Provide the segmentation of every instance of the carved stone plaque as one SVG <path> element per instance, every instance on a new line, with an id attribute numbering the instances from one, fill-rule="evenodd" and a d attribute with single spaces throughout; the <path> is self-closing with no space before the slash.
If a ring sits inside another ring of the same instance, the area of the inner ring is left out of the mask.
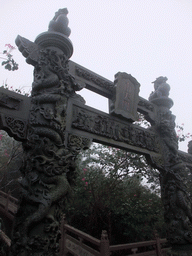
<path id="1" fill-rule="evenodd" d="M 139 100 L 139 96 L 138 94 L 140 85 L 135 78 L 134 78 L 129 74 L 123 72 L 123 73 L 120 72 L 115 75 L 115 80 L 114 82 L 116 91 L 115 92 L 114 99 L 109 101 L 109 108 L 110 114 L 115 114 L 120 115 L 131 121 L 135 121 L 138 119 L 137 108 Z"/>

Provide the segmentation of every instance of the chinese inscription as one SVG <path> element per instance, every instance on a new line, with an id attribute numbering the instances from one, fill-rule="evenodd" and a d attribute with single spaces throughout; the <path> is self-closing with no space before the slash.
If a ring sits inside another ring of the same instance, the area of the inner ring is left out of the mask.
<path id="1" fill-rule="evenodd" d="M 131 121 L 135 121 L 138 119 L 137 110 L 139 99 L 138 92 L 139 94 L 139 87 L 140 85 L 135 78 L 133 78 L 130 74 L 120 72 L 115 75 L 115 79 L 114 83 L 115 87 L 115 93 L 114 97 L 110 102 L 110 113 L 113 114 L 120 115 L 125 118 Z"/>
<path id="2" fill-rule="evenodd" d="M 80 130 L 111 139 L 116 141 L 125 143 L 136 147 L 140 147 L 156 153 L 160 153 L 160 146 L 158 136 L 154 133 L 150 131 L 132 124 L 128 122 L 123 122 L 123 121 L 110 116 L 103 113 L 94 112 L 94 109 L 91 111 L 83 107 L 73 105 L 73 112 L 72 127 Z"/>

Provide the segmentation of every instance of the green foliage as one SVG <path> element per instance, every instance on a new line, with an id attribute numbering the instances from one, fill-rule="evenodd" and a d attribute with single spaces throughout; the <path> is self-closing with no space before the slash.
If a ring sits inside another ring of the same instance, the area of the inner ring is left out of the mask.
<path id="1" fill-rule="evenodd" d="M 152 192 L 148 187 L 142 185 L 142 175 L 146 175 L 149 168 L 145 162 L 143 157 L 116 149 L 94 144 L 92 148 L 81 154 L 78 164 L 78 169 L 76 173 L 76 184 L 73 189 L 73 195 L 71 199 L 67 204 L 66 211 L 67 219 L 70 224 L 100 239 L 101 231 L 107 229 L 110 240 L 112 244 L 133 242 L 152 239 L 154 230 L 157 229 L 161 236 L 165 236 L 163 225 L 163 211 L 160 197 Z"/>
<path id="2" fill-rule="evenodd" d="M 20 175 L 19 171 L 18 171 L 21 164 L 22 158 L 22 147 L 21 143 L 16 141 L 12 138 L 4 131 L 0 131 L 0 190 L 4 190 L 5 192 L 9 191 L 13 193 L 15 197 L 17 197 L 18 191 L 18 184 L 17 180 Z"/>
<path id="3" fill-rule="evenodd" d="M 2 64 L 1 62 L 2 66 L 3 66 L 9 71 L 13 71 L 18 70 L 18 66 L 19 66 L 15 61 L 13 58 L 13 55 L 11 54 L 12 50 L 13 50 L 16 48 L 9 44 L 5 44 L 6 50 L 5 50 L 1 53 L 2 57 L 1 55 L 0 59 L 3 59 Z"/>
<path id="4" fill-rule="evenodd" d="M 182 125 L 177 124 L 179 125 L 176 125 L 176 131 L 178 139 L 179 142 L 183 142 L 187 140 L 192 139 L 192 135 L 189 133 L 185 133 L 184 130 L 184 123 L 180 124 Z"/>
<path id="5" fill-rule="evenodd" d="M 17 89 L 13 89 L 13 86 L 9 86 L 7 83 L 7 81 L 5 81 L 1 87 L 8 90 L 13 91 L 19 94 L 21 94 L 28 97 L 29 97 L 31 93 L 30 89 L 27 93 L 24 88 L 24 87 L 28 87 L 29 86 L 25 86 L 21 88 Z"/>
<path id="6" fill-rule="evenodd" d="M 161 237 L 165 237 L 165 226 L 163 218 L 163 208 L 160 196 L 159 173 L 156 169 L 150 167 L 147 163 L 144 156 L 97 144 L 93 144 L 91 148 L 80 155 L 77 164 L 78 168 L 76 174 L 76 183 L 73 189 L 73 196 L 67 205 L 66 211 L 68 223 L 100 239 L 101 230 L 107 229 L 109 237 L 112 244 L 134 242 L 145 240 L 153 239 L 154 233 L 156 229 Z M 178 135 L 178 141 L 181 142 L 191 138 L 190 134 L 184 134 L 183 129 L 184 124 L 176 127 Z M 151 125 L 141 116 L 139 121 L 134 123 L 147 128 Z"/>

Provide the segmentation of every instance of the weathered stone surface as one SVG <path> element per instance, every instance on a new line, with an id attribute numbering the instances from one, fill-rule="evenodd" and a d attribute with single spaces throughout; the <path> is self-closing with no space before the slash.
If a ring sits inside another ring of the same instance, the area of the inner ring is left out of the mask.
<path id="1" fill-rule="evenodd" d="M 167 77 L 160 77 L 155 80 L 154 85 L 155 91 L 151 93 L 148 101 L 138 96 L 139 90 L 139 83 L 132 76 L 125 73 L 117 73 L 115 84 L 69 60 L 73 52 L 73 46 L 68 37 L 70 33 L 68 26 L 67 9 L 60 9 L 50 23 L 48 31 L 41 34 L 32 42 L 18 35 L 16 44 L 28 63 L 34 66 L 34 80 L 32 86 L 32 96 L 29 98 L 0 88 L 0 129 L 6 130 L 10 135 L 23 142 L 24 155 L 21 169 L 22 177 L 20 181 L 21 189 L 20 207 L 16 216 L 12 242 L 11 255 L 39 255 L 58 255 L 60 233 L 59 228 L 62 216 L 65 209 L 65 198 L 70 192 L 70 182 L 75 166 L 75 159 L 80 150 L 89 148 L 91 140 L 146 155 L 148 162 L 160 172 L 161 193 L 165 211 L 165 221 L 167 225 L 167 237 L 177 255 L 190 255 L 189 250 L 192 243 L 192 223 L 191 202 L 181 175 L 187 168 L 192 166 L 191 143 L 189 145 L 189 154 L 178 151 L 178 142 L 175 130 L 175 117 L 170 110 L 174 102 L 168 97 L 170 86 L 166 83 Z M 86 106 L 82 97 L 75 93 L 85 87 L 110 99 L 111 113 L 107 114 Z M 137 111 L 143 114 L 146 120 L 150 122 L 151 127 L 146 129 L 131 123 L 137 119 Z"/>
<path id="2" fill-rule="evenodd" d="M 70 186 L 68 181 L 68 177 L 74 169 L 74 160 L 79 150 L 87 145 L 83 140 L 77 145 L 71 139 L 65 146 L 66 111 L 69 97 L 75 97 L 75 91 L 78 87 L 73 78 L 68 72 L 68 58 L 72 53 L 72 46 L 70 41 L 67 36 L 69 32 L 66 21 L 64 25 L 60 23 L 66 20 L 66 9 L 59 11 L 49 26 L 49 32 L 40 35 L 34 43 L 22 37 L 17 37 L 16 42 L 20 50 L 30 64 L 34 65 L 34 80 L 32 86 L 32 91 L 30 113 L 28 124 L 27 139 L 23 144 L 24 152 L 23 164 L 21 168 L 22 178 L 20 181 L 21 189 L 21 198 L 20 207 L 16 215 L 12 244 L 11 255 L 57 255 L 59 250 L 60 228 L 60 222 L 64 209 L 65 196 L 70 192 Z"/>

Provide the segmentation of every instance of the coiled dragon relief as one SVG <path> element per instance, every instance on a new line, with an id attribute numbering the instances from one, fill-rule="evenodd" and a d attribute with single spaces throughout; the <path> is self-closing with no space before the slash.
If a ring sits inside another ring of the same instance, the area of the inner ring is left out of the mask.
<path id="1" fill-rule="evenodd" d="M 160 174 L 161 196 L 164 207 L 164 219 L 166 224 L 167 230 L 167 238 L 173 247 L 176 245 L 184 245 L 192 243 L 192 209 L 191 202 L 184 179 L 187 170 L 185 165 L 180 158 L 178 151 L 178 140 L 177 135 L 175 131 L 175 117 L 169 109 L 171 105 L 171 99 L 159 97 L 163 100 L 158 102 L 159 98 L 151 100 L 153 100 L 154 103 L 157 99 L 158 106 L 157 114 L 153 128 L 160 135 L 162 152 L 163 164 L 156 162 L 156 168 L 159 170 Z"/>
<path id="2" fill-rule="evenodd" d="M 24 152 L 24 157 L 21 169 L 22 177 L 20 180 L 22 195 L 21 204 L 16 219 L 16 225 L 14 237 L 14 245 L 12 249 L 12 255 L 23 255 L 27 247 L 28 255 L 56 255 L 59 249 L 59 244 L 60 232 L 59 228 L 62 215 L 64 211 L 64 206 L 65 196 L 70 193 L 70 186 L 68 178 L 74 170 L 74 165 L 75 159 L 79 151 L 89 145 L 89 140 L 72 135 L 67 137 L 65 133 L 66 125 L 66 117 L 68 101 L 69 97 L 76 98 L 84 103 L 84 101 L 75 91 L 82 89 L 68 72 L 68 57 L 64 50 L 54 46 L 45 47 L 32 42 L 22 37 L 18 36 L 16 42 L 23 55 L 27 58 L 27 62 L 34 66 L 34 80 L 32 85 L 31 106 L 27 139 L 23 144 Z M 66 28 L 61 28 L 63 20 L 67 26 L 66 17 L 66 8 L 57 12 L 48 29 L 57 35 L 57 31 L 60 27 L 59 36 L 62 38 L 60 31 L 67 31 L 68 36 L 70 31 Z M 66 35 L 64 35 L 62 40 L 66 41 Z M 36 235 L 37 228 L 40 235 Z M 50 32 L 48 32 L 48 41 L 50 36 Z"/>

